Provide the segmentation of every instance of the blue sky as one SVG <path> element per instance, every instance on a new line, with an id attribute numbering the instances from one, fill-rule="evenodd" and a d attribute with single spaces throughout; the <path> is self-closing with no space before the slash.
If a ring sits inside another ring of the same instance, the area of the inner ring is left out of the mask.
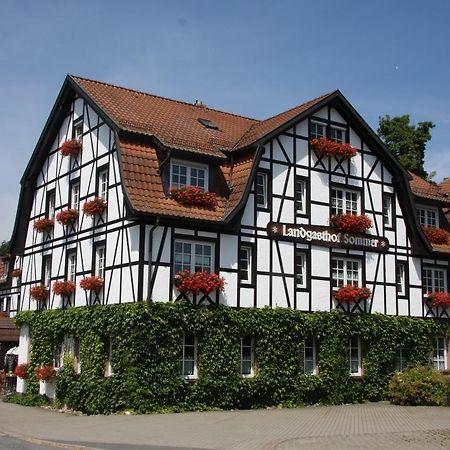
<path id="1" fill-rule="evenodd" d="M 0 147 L 2 166 L 0 189 L 3 209 L 0 224 L 0 240 L 9 239 L 13 226 L 19 192 L 20 179 L 67 73 L 88 77 L 191 102 L 199 98 L 208 106 L 257 118 L 268 117 L 331 90 L 339 88 L 370 125 L 376 130 L 379 116 L 409 114 L 414 122 L 430 120 L 436 124 L 426 157 L 426 169 L 437 171 L 436 182 L 450 174 L 450 62 L 448 45 L 450 41 L 450 1 L 401 0 L 285 1 L 128 0 L 79 0 L 72 2 L 41 0 L 2 0 L 0 19 Z"/>

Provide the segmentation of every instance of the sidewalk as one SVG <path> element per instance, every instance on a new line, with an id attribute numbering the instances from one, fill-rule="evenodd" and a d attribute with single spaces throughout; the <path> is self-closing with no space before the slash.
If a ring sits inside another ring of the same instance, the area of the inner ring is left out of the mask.
<path id="1" fill-rule="evenodd" d="M 317 449 L 380 449 L 384 448 L 409 449 L 450 449 L 450 408 L 439 407 L 400 407 L 383 403 L 358 405 L 324 406 L 295 409 L 215 412 L 133 416 L 78 416 L 41 409 L 24 407 L 0 402 L 0 432 L 13 436 L 105 449 L 154 449 L 163 447 L 170 448 L 267 450 L 272 449 L 284 450 L 300 448 Z"/>

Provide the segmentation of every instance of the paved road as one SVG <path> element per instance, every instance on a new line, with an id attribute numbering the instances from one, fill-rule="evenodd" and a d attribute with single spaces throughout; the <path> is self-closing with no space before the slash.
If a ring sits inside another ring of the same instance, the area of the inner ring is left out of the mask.
<path id="1" fill-rule="evenodd" d="M 450 408 L 424 407 L 399 407 L 385 403 L 302 408 L 298 409 L 214 412 L 137 416 L 79 416 L 55 412 L 43 409 L 23 407 L 0 402 L 0 432 L 17 439 L 32 439 L 25 442 L 35 445 L 47 442 L 48 447 L 22 447 L 31 450 L 38 448 L 92 448 L 110 450 L 128 449 L 133 450 L 231 449 L 236 450 L 286 450 L 307 448 L 312 450 L 321 449 L 387 449 L 406 450 L 425 449 L 450 449 Z M 0 445 L 5 438 L 0 435 Z"/>

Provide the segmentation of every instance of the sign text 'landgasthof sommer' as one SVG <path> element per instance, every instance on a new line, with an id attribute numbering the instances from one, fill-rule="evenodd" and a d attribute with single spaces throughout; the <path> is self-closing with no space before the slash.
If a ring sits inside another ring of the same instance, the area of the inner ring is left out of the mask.
<path id="1" fill-rule="evenodd" d="M 389 247 L 389 242 L 387 238 L 369 234 L 359 234 L 344 232 L 331 227 L 273 222 L 269 222 L 267 226 L 267 232 L 270 237 L 274 239 L 303 243 L 335 248 L 349 248 L 369 251 L 382 252 L 386 252 Z"/>

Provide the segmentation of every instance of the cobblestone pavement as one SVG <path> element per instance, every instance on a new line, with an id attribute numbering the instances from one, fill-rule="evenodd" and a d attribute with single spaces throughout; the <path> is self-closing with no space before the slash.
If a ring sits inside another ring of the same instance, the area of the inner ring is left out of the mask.
<path id="1" fill-rule="evenodd" d="M 252 450 L 287 450 L 299 448 L 318 449 L 376 449 L 393 448 L 397 450 L 410 449 L 450 449 L 450 408 L 438 407 L 402 407 L 381 403 L 357 405 L 325 406 L 295 409 L 212 412 L 132 416 L 119 415 L 107 416 L 79 416 L 35 408 L 27 408 L 16 405 L 0 403 L 0 432 L 15 437 L 52 441 L 68 447 L 72 446 L 102 449 L 139 449 L 176 448 Z"/>

